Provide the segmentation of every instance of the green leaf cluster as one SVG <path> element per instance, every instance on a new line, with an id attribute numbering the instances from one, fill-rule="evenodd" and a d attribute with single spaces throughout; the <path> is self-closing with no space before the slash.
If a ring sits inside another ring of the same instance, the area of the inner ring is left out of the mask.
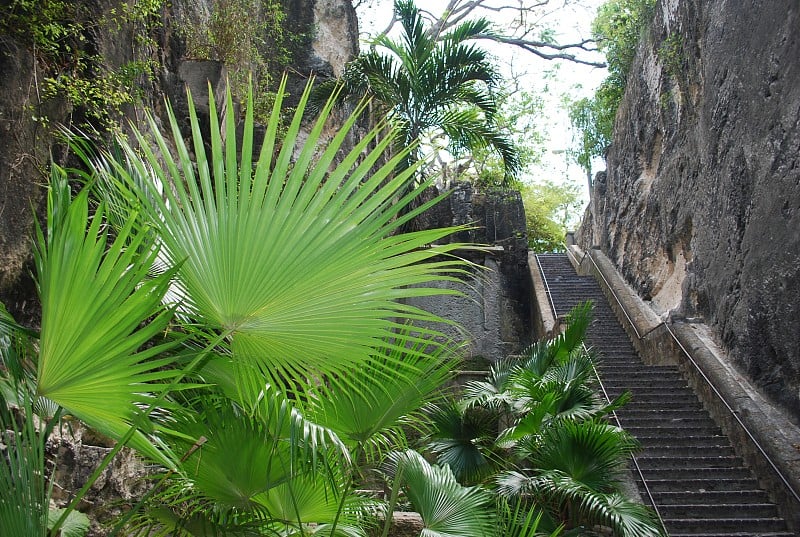
<path id="1" fill-rule="evenodd" d="M 0 8 L 0 32 L 30 50 L 44 75 L 37 89 L 42 100 L 40 106 L 55 98 L 64 99 L 74 110 L 77 126 L 86 132 L 119 132 L 119 124 L 125 106 L 140 100 L 142 81 L 151 79 L 157 70 L 157 62 L 150 53 L 154 42 L 151 34 L 161 25 L 161 12 L 165 0 L 138 1 L 131 4 L 123 2 L 118 6 L 112 6 L 100 21 L 95 21 L 86 7 L 79 2 L 56 0 L 12 0 Z M 134 59 L 120 66 L 108 67 L 100 55 L 92 52 L 96 47 L 91 41 L 98 27 L 110 26 L 120 30 L 125 26 L 134 32 Z M 35 111 L 35 119 L 49 125 L 49 118 Z"/>
<path id="2" fill-rule="evenodd" d="M 552 181 L 546 180 L 539 182 L 523 185 L 520 189 L 526 216 L 526 224 L 529 250 L 536 252 L 551 252 L 563 250 L 568 227 L 573 222 L 577 211 L 581 208 L 580 189 L 575 183 L 558 184 Z"/>
<path id="3" fill-rule="evenodd" d="M 625 393 L 613 401 L 604 401 L 598 394 L 595 358 L 582 342 L 591 319 L 591 302 L 573 308 L 568 317 L 566 331 L 554 338 L 536 343 L 522 356 L 494 364 L 485 380 L 468 382 L 460 400 L 429 407 L 434 424 L 431 447 L 439 463 L 450 467 L 455 477 L 467 483 L 489 485 L 505 505 L 530 514 L 525 518 L 504 516 L 505 534 L 516 535 L 535 517 L 538 531 L 584 534 L 599 526 L 610 528 L 613 535 L 650 537 L 662 534 L 656 516 L 643 506 L 623 497 L 621 492 L 628 459 L 638 446 L 632 436 L 607 421 L 606 417 L 629 400 L 631 394 Z M 502 509 L 508 516 L 510 508 Z"/>
<path id="4" fill-rule="evenodd" d="M 452 254 L 470 245 L 440 243 L 460 227 L 401 233 L 398 229 L 439 199 L 405 210 L 420 193 L 406 188 L 417 170 L 394 173 L 405 152 L 384 163 L 381 159 L 398 134 L 383 123 L 364 135 L 351 150 L 342 151 L 366 105 L 360 105 L 328 143 L 321 143 L 334 103 L 330 100 L 307 132 L 301 132 L 310 84 L 284 132 L 279 132 L 286 79 L 277 94 L 263 143 L 257 145 L 251 93 L 243 126 L 237 125 L 230 91 L 219 114 L 212 96 L 209 134 L 203 134 L 194 106 L 190 104 L 190 136 L 186 140 L 170 107 L 167 112 L 170 137 L 161 134 L 152 115 L 147 115 L 147 134 L 132 126 L 132 139 L 120 138 L 113 153 L 73 143 L 90 170 L 77 176 L 53 165 L 46 218 L 36 233 L 35 269 L 42 306 L 42 329 L 37 333 L 20 327 L 0 308 L 0 417 L 6 427 L 22 414 L 28 434 L 18 433 L 18 456 L 0 460 L 0 498 L 0 528 L 20 528 L 20 534 L 58 536 L 84 524 L 74 509 L 123 445 L 162 467 L 146 497 L 117 522 L 111 534 L 154 535 L 344 535 L 361 537 L 388 505 L 356 491 L 393 451 L 407 449 L 406 431 L 416 424 L 424 405 L 438 398 L 459 354 L 439 329 L 447 320 L 404 303 L 405 298 L 453 293 L 441 284 L 460 281 L 472 267 Z M 46 516 L 49 483 L 44 477 L 44 442 L 62 418 L 81 422 L 117 442 L 64 511 Z M 461 515 L 457 521 L 486 529 L 495 511 Z M 451 480 L 449 498 L 455 504 L 472 499 Z M 458 510 L 442 512 L 432 506 L 437 528 Z M 432 485 L 435 489 L 444 469 L 431 470 Z M 74 195 L 68 179 L 86 182 Z"/>
<path id="5" fill-rule="evenodd" d="M 360 55 L 349 64 L 341 80 L 322 85 L 317 92 L 317 99 L 324 100 L 335 91 L 340 91 L 340 97 L 358 100 L 368 95 L 386 111 L 398 127 L 400 134 L 397 149 L 410 146 L 414 148 L 401 163 L 401 169 L 407 168 L 420 158 L 420 151 L 427 149 L 420 142 L 434 146 L 443 145 L 456 157 L 482 150 L 489 150 L 502 160 L 502 184 L 509 185 L 520 171 L 520 157 L 506 129 L 496 121 L 498 106 L 496 95 L 498 75 L 487 52 L 473 43 L 476 37 L 492 32 L 488 19 L 479 19 L 462 22 L 442 35 L 436 35 L 426 25 L 420 9 L 410 0 L 396 0 L 394 10 L 402 28 L 402 35 L 396 40 L 383 34 L 372 41 L 370 50 Z"/>
<path id="6" fill-rule="evenodd" d="M 255 89 L 252 102 L 257 122 L 264 124 L 268 121 L 280 76 L 293 62 L 294 52 L 310 35 L 311 29 L 290 27 L 283 3 L 278 0 L 212 0 L 207 18 L 202 20 L 185 20 L 178 25 L 178 30 L 186 42 L 186 57 L 193 59 L 215 60 L 225 64 L 234 97 L 244 102 L 251 79 Z"/>

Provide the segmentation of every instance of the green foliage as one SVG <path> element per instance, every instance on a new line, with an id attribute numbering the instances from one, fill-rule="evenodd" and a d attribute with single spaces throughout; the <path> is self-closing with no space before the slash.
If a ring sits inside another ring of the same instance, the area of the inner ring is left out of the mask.
<path id="1" fill-rule="evenodd" d="M 448 466 L 430 465 L 419 453 L 412 451 L 394 453 L 390 458 L 391 473 L 396 484 L 404 488 L 411 504 L 421 516 L 424 527 L 421 534 L 426 537 L 454 537 L 460 535 L 467 535 L 480 537 L 493 535 L 495 531 L 495 521 L 493 516 L 485 516 L 493 510 L 493 498 L 487 491 L 479 487 L 465 487 L 458 482 Z"/>
<path id="2" fill-rule="evenodd" d="M 577 211 L 581 208 L 580 189 L 577 185 L 569 183 L 560 184 L 550 181 L 544 181 L 531 184 L 523 184 L 521 189 L 522 199 L 525 208 L 528 239 L 530 249 L 535 252 L 546 252 L 561 251 L 564 247 L 565 236 L 569 225 L 573 224 Z"/>
<path id="3" fill-rule="evenodd" d="M 568 104 L 570 120 L 573 128 L 576 132 L 576 147 L 570 153 L 578 164 L 591 176 L 591 158 L 604 157 L 613 135 L 614 120 L 626 86 L 629 72 L 639 43 L 652 18 L 655 0 L 607 0 L 599 9 L 592 26 L 593 35 L 598 41 L 598 47 L 605 55 L 609 73 L 592 98 L 585 98 Z"/>
<path id="4" fill-rule="evenodd" d="M 520 170 L 519 156 L 505 129 L 495 119 L 498 109 L 495 93 L 498 76 L 486 51 L 470 42 L 477 36 L 490 31 L 490 24 L 486 18 L 463 22 L 442 35 L 431 35 L 420 10 L 409 0 L 398 0 L 395 4 L 395 11 L 404 33 L 397 41 L 383 35 L 373 41 L 371 50 L 362 54 L 349 64 L 341 80 L 321 85 L 315 98 L 323 101 L 339 90 L 341 99 L 358 100 L 368 95 L 382 106 L 398 126 L 401 136 L 395 149 L 413 147 L 401 164 L 400 169 L 409 168 L 420 156 L 420 149 L 428 145 L 443 145 L 456 157 L 486 148 L 499 156 L 503 163 L 503 184 L 509 184 Z"/>
<path id="5" fill-rule="evenodd" d="M 652 19 L 655 0 L 607 0 L 598 10 L 597 16 L 592 25 L 593 36 L 598 40 L 598 47 L 605 55 L 610 76 L 616 84 L 624 88 L 639 43 L 645 30 Z"/>
<path id="6" fill-rule="evenodd" d="M 397 132 L 378 124 L 346 154 L 341 149 L 366 106 L 359 107 L 325 147 L 320 141 L 334 103 L 329 101 L 308 133 L 299 132 L 311 86 L 306 89 L 285 133 L 278 132 L 286 81 L 280 86 L 262 147 L 254 147 L 254 108 L 249 101 L 242 136 L 237 136 L 233 99 L 228 91 L 222 115 L 212 107 L 210 138 L 204 138 L 195 110 L 190 103 L 192 158 L 170 107 L 167 114 L 172 137 L 167 141 L 148 114 L 148 136 L 133 128 L 134 143 L 119 137 L 117 153 L 89 152 L 77 141 L 73 146 L 92 172 L 77 176 L 88 184 L 72 196 L 67 173 L 54 165 L 46 221 L 37 229 L 35 265 L 42 307 L 41 333 L 21 329 L 4 308 L 0 308 L 0 419 L 5 425 L 22 413 L 31 432 L 0 465 L 0 527 L 19 528 L 19 535 L 78 534 L 86 521 L 73 510 L 122 446 L 127 445 L 164 468 L 146 497 L 117 523 L 115 531 L 135 535 L 308 535 L 362 537 L 375 514 L 386 507 L 355 492 L 365 464 L 378 465 L 388 450 L 407 448 L 402 432 L 450 375 L 454 355 L 439 327 L 447 320 L 401 302 L 403 298 L 451 293 L 439 285 L 462 278 L 469 265 L 451 255 L 464 244 L 435 245 L 462 227 L 399 234 L 398 228 L 439 200 L 405 211 L 420 193 L 406 189 L 416 170 L 394 175 L 403 154 L 378 165 Z M 49 433 L 65 413 L 118 442 L 65 510 L 48 516 L 44 447 Z M 464 489 L 441 469 L 421 475 L 432 483 L 414 482 L 413 490 L 441 489 L 453 511 L 424 511 L 430 528 L 448 530 L 467 520 L 489 528 L 495 511 L 480 512 L 486 493 Z M 36 409 L 46 410 L 41 431 L 32 429 Z"/>
<path id="7" fill-rule="evenodd" d="M 71 49 L 76 42 L 85 39 L 82 35 L 83 26 L 79 21 L 76 3 L 66 0 L 12 0 L 0 9 L 0 25 L 1 33 L 29 46 L 32 50 L 43 57 L 55 59 Z"/>
<path id="8" fill-rule="evenodd" d="M 60 97 L 77 110 L 79 118 L 84 116 L 77 126 L 86 132 L 119 131 L 119 122 L 125 106 L 137 102 L 141 96 L 140 84 L 153 77 L 158 65 L 150 53 L 154 43 L 151 35 L 161 23 L 160 14 L 165 0 L 151 0 L 121 3 L 119 7 L 112 7 L 102 21 L 91 21 L 90 14 L 82 10 L 80 3 L 57 0 L 12 0 L 9 6 L 0 7 L 0 31 L 30 49 L 44 75 L 41 79 L 40 95 L 43 101 Z M 117 67 L 107 67 L 100 56 L 89 51 L 95 47 L 90 38 L 97 26 L 112 26 L 119 31 L 124 27 L 130 27 L 134 34 L 134 60 Z M 37 120 L 49 126 L 49 119 L 32 110 Z"/>
<path id="9" fill-rule="evenodd" d="M 308 36 L 301 30 L 288 28 L 283 4 L 278 0 L 213 0 L 208 19 L 186 21 L 178 27 L 186 40 L 188 58 L 214 60 L 225 63 L 234 96 L 241 101 L 245 100 L 250 77 L 255 89 L 253 101 L 256 120 L 264 124 L 268 122 L 277 87 L 277 76 L 292 64 L 294 49 Z"/>
<path id="10" fill-rule="evenodd" d="M 525 90 L 521 90 L 510 95 L 500 92 L 496 95 L 497 103 L 497 110 L 493 117 L 498 128 L 507 133 L 508 138 L 512 141 L 519 163 L 520 170 L 519 175 L 524 175 L 534 166 L 540 163 L 545 152 L 545 136 L 537 120 L 544 112 L 544 101 L 541 95 Z M 459 181 L 468 180 L 482 189 L 510 187 L 521 189 L 522 183 L 518 181 L 510 181 L 506 174 L 505 165 L 500 155 L 489 147 L 477 147 L 453 163 L 445 166 L 442 172 L 445 177 L 452 175 Z"/>
<path id="11" fill-rule="evenodd" d="M 612 402 L 603 401 L 598 394 L 593 355 L 582 345 L 591 319 L 591 304 L 587 303 L 572 309 L 565 332 L 555 338 L 534 344 L 524 356 L 493 365 L 486 380 L 467 383 L 462 402 L 435 410 L 434 423 L 442 427 L 432 435 L 432 447 L 438 461 L 453 468 L 455 474 L 464 477 L 484 476 L 484 482 L 495 483 L 507 535 L 524 535 L 533 524 L 540 531 L 560 532 L 560 528 L 577 532 L 599 525 L 613 528 L 614 534 L 624 537 L 650 537 L 660 535 L 659 526 L 654 514 L 642 506 L 622 497 L 620 493 L 628 459 L 637 446 L 633 438 L 622 430 L 607 423 L 605 416 L 629 400 L 630 394 L 624 394 Z M 495 416 L 500 427 L 491 445 L 485 441 L 485 427 L 463 426 L 471 422 L 470 411 L 476 408 Z M 518 512 L 521 503 L 531 515 L 521 518 Z M 511 515 L 511 505 L 516 505 L 517 515 Z M 487 465 L 484 460 L 494 460 L 494 467 Z"/>
<path id="12" fill-rule="evenodd" d="M 684 60 L 682 52 L 683 44 L 683 39 L 680 33 L 672 32 L 662 43 L 659 47 L 657 54 L 664 66 L 667 72 L 674 77 L 678 78 L 682 76 Z"/>

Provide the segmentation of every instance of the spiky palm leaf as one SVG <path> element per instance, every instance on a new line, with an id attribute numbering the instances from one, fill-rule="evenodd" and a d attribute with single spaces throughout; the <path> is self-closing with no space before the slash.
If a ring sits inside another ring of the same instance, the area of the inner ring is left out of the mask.
<path id="1" fill-rule="evenodd" d="M 664 534 L 655 514 L 644 506 L 626 499 L 618 493 L 606 493 L 593 490 L 579 481 L 558 470 L 548 470 L 533 476 L 526 475 L 518 472 L 509 472 L 498 477 L 498 492 L 507 497 L 526 495 L 535 499 L 538 504 L 549 510 L 554 518 L 563 522 L 568 529 L 582 528 L 586 530 L 591 530 L 598 526 L 609 528 L 616 535 L 628 537 L 658 537 Z"/>
<path id="2" fill-rule="evenodd" d="M 0 455 L 0 526 L 7 535 L 42 537 L 47 536 L 48 503 L 49 499 L 48 488 L 43 478 L 45 474 L 45 457 L 44 442 L 35 427 L 33 412 L 29 405 L 21 407 L 23 411 L 27 409 L 21 425 L 17 423 L 17 417 L 7 412 L 5 406 L 0 410 L 0 443 L 4 446 Z"/>
<path id="3" fill-rule="evenodd" d="M 409 342 L 409 331 L 405 330 L 397 334 L 390 346 L 376 350 L 376 356 L 372 360 L 344 373 L 348 379 L 347 386 L 336 382 L 330 386 L 322 384 L 315 387 L 306 408 L 309 418 L 330 428 L 355 451 L 360 451 L 368 463 L 376 463 L 390 450 L 405 445 L 404 426 L 414 427 L 420 416 L 422 407 L 427 403 L 438 398 L 444 385 L 452 376 L 458 357 L 452 345 L 429 341 Z"/>
<path id="4" fill-rule="evenodd" d="M 382 129 L 371 131 L 339 161 L 337 156 L 358 116 L 353 114 L 323 150 L 318 150 L 332 103 L 325 107 L 306 138 L 299 132 L 311 85 L 304 94 L 279 148 L 277 125 L 284 94 L 283 84 L 276 98 L 273 114 L 262 148 L 254 148 L 252 106 L 248 106 L 242 139 L 237 141 L 234 108 L 229 94 L 221 125 L 211 96 L 211 140 L 204 140 L 194 108 L 189 105 L 194 161 L 182 139 L 174 113 L 168 113 L 178 157 L 163 165 L 157 153 L 169 154 L 169 142 L 155 133 L 156 152 L 142 133 L 134 132 L 142 151 L 120 140 L 127 162 L 113 166 L 113 174 L 127 180 L 126 188 L 137 194 L 151 225 L 157 228 L 165 257 L 178 268 L 173 285 L 183 298 L 182 313 L 228 336 L 242 401 L 256 399 L 266 384 L 287 387 L 288 379 L 341 378 L 338 374 L 366 361 L 406 321 L 442 322 L 440 318 L 399 302 L 402 298 L 450 292 L 425 285 L 434 281 L 457 280 L 465 264 L 447 255 L 464 245 L 432 246 L 456 228 L 404 234 L 394 232 L 430 203 L 400 218 L 396 217 L 417 195 L 403 194 L 413 170 L 388 180 L 397 161 L 372 169 L 393 137 L 378 141 L 374 150 L 368 150 Z M 437 334 L 434 329 L 418 329 L 421 339 Z M 154 176 L 143 190 L 135 178 Z M 163 190 L 164 196 L 153 202 L 153 193 Z M 154 118 L 150 118 L 153 133 L 158 131 Z M 210 142 L 211 154 L 206 154 L 205 143 Z"/>
<path id="5" fill-rule="evenodd" d="M 65 173 L 54 165 L 48 204 L 47 230 L 38 228 L 35 256 L 38 287 L 42 305 L 42 319 L 36 377 L 36 395 L 49 398 L 92 427 L 118 440 L 126 435 L 134 423 L 138 428 L 130 443 L 145 454 L 167 464 L 171 463 L 147 440 L 148 423 L 141 415 L 141 407 L 151 402 L 155 382 L 170 378 L 174 372 L 166 368 L 173 358 L 159 356 L 175 343 L 166 343 L 143 349 L 143 345 L 165 330 L 173 312 L 163 306 L 161 300 L 169 284 L 171 272 L 148 280 L 147 275 L 158 249 L 143 247 L 143 235 L 136 236 L 131 224 L 124 226 L 110 242 L 104 219 L 104 208 L 100 206 L 90 220 L 88 191 L 84 190 L 71 200 Z"/>
<path id="6" fill-rule="evenodd" d="M 437 456 L 437 461 L 440 465 L 449 467 L 459 482 L 470 484 L 478 483 L 501 466 L 501 456 L 494 450 L 494 442 L 497 431 L 498 414 L 478 406 L 461 404 L 453 400 L 448 400 L 440 404 L 429 405 L 426 412 L 431 422 L 432 431 L 428 438 L 428 449 Z"/>
<path id="7" fill-rule="evenodd" d="M 507 498 L 531 497 L 550 512 L 552 517 L 561 519 L 569 527 L 602 525 L 610 527 L 620 535 L 641 537 L 658 535 L 660 530 L 654 515 L 641 505 L 623 499 L 618 493 L 627 461 L 638 445 L 630 435 L 619 429 L 602 422 L 561 420 L 547 429 L 529 454 L 527 472 L 513 471 L 498 476 L 498 492 Z"/>

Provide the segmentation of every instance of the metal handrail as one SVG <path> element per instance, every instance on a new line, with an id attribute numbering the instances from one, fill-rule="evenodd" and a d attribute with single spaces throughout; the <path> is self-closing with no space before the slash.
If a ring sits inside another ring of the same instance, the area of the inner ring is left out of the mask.
<path id="1" fill-rule="evenodd" d="M 708 377 L 691 354 L 678 339 L 666 321 L 662 322 L 648 331 L 645 336 L 661 326 L 665 327 L 668 333 L 716 396 L 722 403 L 744 432 L 795 500 L 800 504 L 800 495 L 782 472 L 746 425 Z M 622 311 L 636 334 L 638 339 L 642 341 L 644 337 L 640 335 L 624 306 L 588 251 L 582 257 L 588 257 Z M 567 254 L 575 259 L 567 247 Z"/>
<path id="2" fill-rule="evenodd" d="M 631 453 L 631 459 L 641 482 L 644 486 L 645 492 L 661 526 L 664 531 L 664 535 L 669 535 L 654 498 L 641 470 L 635 455 Z M 558 313 L 552 297 L 545 273 L 539 261 L 539 256 L 535 255 L 536 262 L 543 280 L 552 312 L 553 312 L 554 318 L 558 319 Z M 592 367 L 596 378 L 607 403 L 611 403 L 610 398 L 599 374 L 593 362 Z M 617 427 L 624 430 L 615 410 L 612 410 L 612 415 Z M 581 343 L 584 351 L 588 353 L 585 343 Z"/>
<path id="3" fill-rule="evenodd" d="M 587 256 L 594 266 L 597 272 L 603 280 L 615 300 L 622 310 L 630 325 L 633 329 L 638 339 L 641 340 L 643 336 L 640 335 L 639 332 L 631 318 L 628 314 L 622 303 L 617 296 L 609 282 L 608 282 L 591 256 L 587 250 L 579 264 L 580 265 Z M 577 261 L 577 260 L 567 247 L 566 249 L 567 255 Z"/>

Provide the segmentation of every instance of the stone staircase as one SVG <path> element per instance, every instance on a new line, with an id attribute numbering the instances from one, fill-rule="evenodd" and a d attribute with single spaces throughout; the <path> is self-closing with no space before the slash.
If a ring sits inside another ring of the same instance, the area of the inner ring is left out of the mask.
<path id="1" fill-rule="evenodd" d="M 587 332 L 587 344 L 601 353 L 600 376 L 609 397 L 613 398 L 626 390 L 632 393 L 632 401 L 616 413 L 621 425 L 638 439 L 643 447 L 636 460 L 655 504 L 668 532 L 672 537 L 696 536 L 740 537 L 749 536 L 790 537 L 794 535 L 780 516 L 775 505 L 734 451 L 728 439 L 704 409 L 675 366 L 650 366 L 643 363 L 611 309 L 597 282 L 590 276 L 578 276 L 564 253 L 537 256 L 558 316 L 565 315 L 576 304 L 590 299 L 595 303 L 594 319 Z M 638 484 L 644 502 L 649 503 L 644 485 L 640 480 Z"/>

